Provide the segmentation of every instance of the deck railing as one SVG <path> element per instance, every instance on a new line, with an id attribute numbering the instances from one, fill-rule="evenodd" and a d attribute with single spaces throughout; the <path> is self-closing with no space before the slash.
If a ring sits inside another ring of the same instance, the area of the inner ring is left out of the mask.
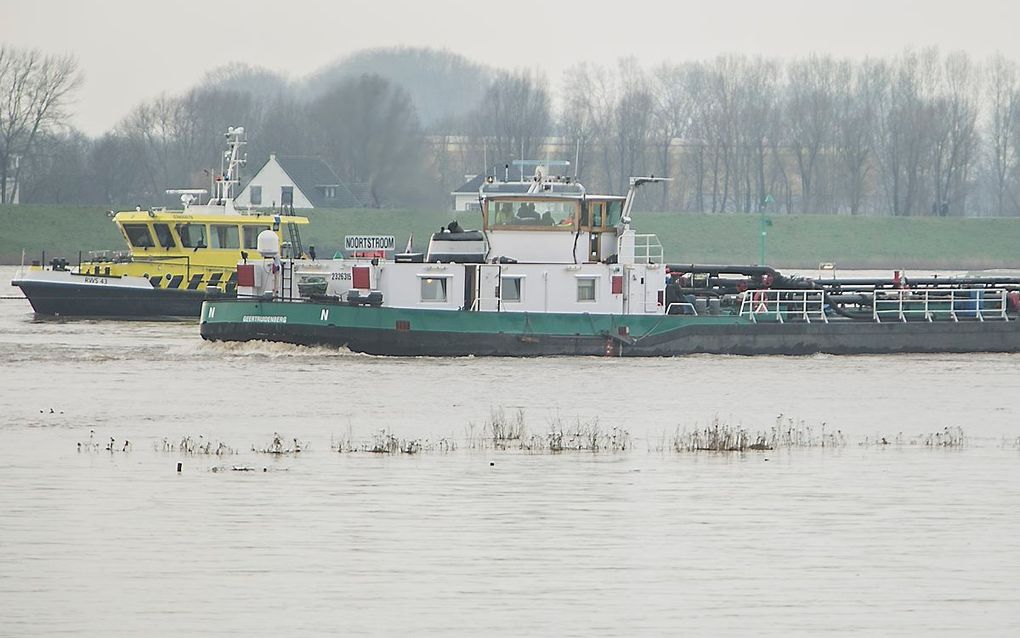
<path id="1" fill-rule="evenodd" d="M 1008 290 L 989 288 L 938 289 L 913 289 L 883 289 L 861 294 L 866 298 L 870 296 L 872 320 L 876 322 L 900 321 L 979 320 L 1008 320 Z M 783 323 L 790 320 L 807 322 L 820 321 L 827 323 L 825 291 L 817 289 L 802 289 L 788 290 L 767 289 L 746 291 L 741 296 L 740 315 L 754 322 L 761 320 Z"/>
<path id="2" fill-rule="evenodd" d="M 747 290 L 742 295 L 740 314 L 756 322 L 761 319 L 783 323 L 788 320 L 797 320 L 809 323 L 813 321 L 829 322 L 825 310 L 824 290 L 815 289 L 794 289 L 790 290 L 774 289 Z"/>
<path id="3" fill-rule="evenodd" d="M 1007 291 L 1003 289 L 969 288 L 961 289 L 909 289 L 876 290 L 873 299 L 873 318 L 876 322 L 889 321 L 898 321 L 905 322 L 911 319 L 922 319 L 928 321 L 947 319 L 957 322 L 961 319 L 992 320 L 1007 320 Z"/>
<path id="4" fill-rule="evenodd" d="M 634 234 L 634 259 L 635 263 L 648 263 L 661 264 L 663 261 L 663 247 L 656 234 Z"/>

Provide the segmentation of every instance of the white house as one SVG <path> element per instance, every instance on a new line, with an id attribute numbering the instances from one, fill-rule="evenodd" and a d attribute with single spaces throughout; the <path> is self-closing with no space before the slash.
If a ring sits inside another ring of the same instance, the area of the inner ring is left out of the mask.
<path id="1" fill-rule="evenodd" d="M 269 158 L 242 189 L 235 200 L 235 207 L 272 208 L 287 207 L 296 209 L 327 208 L 350 208 L 363 206 L 360 201 L 325 162 L 318 158 L 270 154 Z"/>

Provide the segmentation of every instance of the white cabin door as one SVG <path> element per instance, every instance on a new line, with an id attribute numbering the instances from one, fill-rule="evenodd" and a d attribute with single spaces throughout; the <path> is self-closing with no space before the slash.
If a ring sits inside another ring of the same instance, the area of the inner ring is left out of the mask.
<path id="1" fill-rule="evenodd" d="M 624 314 L 642 314 L 646 312 L 645 308 L 647 283 L 645 269 L 632 268 L 624 268 L 624 285 L 625 289 L 624 302 Z"/>
<path id="2" fill-rule="evenodd" d="M 501 308 L 499 287 L 501 275 L 501 266 L 497 264 L 483 264 L 478 266 L 477 286 L 478 285 L 476 298 L 477 310 L 482 311 L 499 311 Z"/>

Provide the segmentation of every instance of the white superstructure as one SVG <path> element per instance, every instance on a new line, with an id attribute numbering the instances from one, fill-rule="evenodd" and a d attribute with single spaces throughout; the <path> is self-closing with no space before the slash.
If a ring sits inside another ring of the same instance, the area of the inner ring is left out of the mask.
<path id="1" fill-rule="evenodd" d="M 318 296 L 387 307 L 488 312 L 546 312 L 612 314 L 664 314 L 666 275 L 661 246 L 654 235 L 637 235 L 630 227 L 630 207 L 636 186 L 656 178 L 635 178 L 628 196 L 593 196 L 568 178 L 546 177 L 538 170 L 526 192 L 500 192 L 500 183 L 490 176 L 480 189 L 481 221 L 479 230 L 464 230 L 456 222 L 431 237 L 427 253 L 403 253 L 390 260 L 379 256 L 336 259 L 301 264 L 287 277 L 286 268 L 277 276 L 253 263 L 240 266 L 254 270 L 253 286 L 239 286 L 237 294 L 260 297 L 277 290 L 283 297 Z"/>

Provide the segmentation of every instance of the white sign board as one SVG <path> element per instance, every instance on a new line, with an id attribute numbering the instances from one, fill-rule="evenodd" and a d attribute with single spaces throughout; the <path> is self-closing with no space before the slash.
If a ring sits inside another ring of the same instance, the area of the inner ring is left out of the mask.
<path id="1" fill-rule="evenodd" d="M 395 236 L 366 235 L 350 235 L 345 237 L 344 242 L 344 251 L 382 251 L 380 250 L 393 251 L 395 248 Z"/>

